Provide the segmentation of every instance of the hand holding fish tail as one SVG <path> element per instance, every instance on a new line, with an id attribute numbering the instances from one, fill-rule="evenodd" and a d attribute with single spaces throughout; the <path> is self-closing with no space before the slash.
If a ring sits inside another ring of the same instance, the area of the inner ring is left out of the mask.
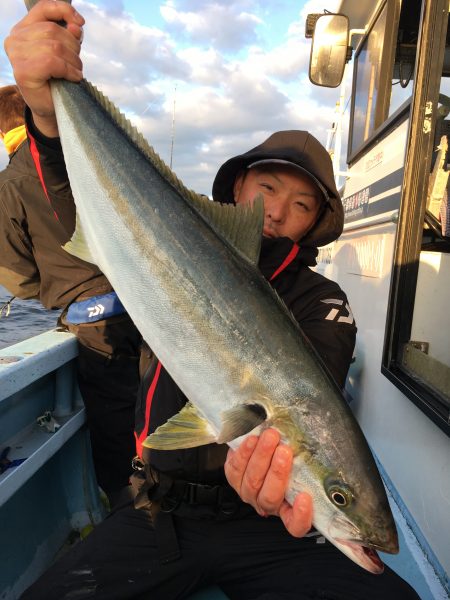
<path id="1" fill-rule="evenodd" d="M 284 498 L 289 481 L 293 459 L 292 448 L 280 443 L 280 436 L 276 430 L 268 429 L 262 433 L 260 437 L 248 436 L 234 452 L 230 448 L 225 465 L 225 473 L 229 483 L 238 493 L 242 500 L 252 505 L 261 516 L 275 515 L 280 516 L 287 530 L 295 537 L 301 537 L 307 533 L 311 527 L 312 519 L 312 501 L 310 496 L 305 493 L 298 494 L 292 507 Z"/>
<path id="2" fill-rule="evenodd" d="M 5 50 L 13 68 L 15 78 L 26 103 L 32 111 L 35 124 L 42 133 L 50 137 L 56 137 L 58 132 L 49 83 L 49 78 L 63 78 L 73 81 L 80 81 L 82 77 L 82 64 L 79 56 L 84 18 L 66 2 L 54 0 L 41 0 L 30 11 L 11 31 L 4 44 Z M 66 27 L 61 27 L 57 22 L 66 21 Z"/>

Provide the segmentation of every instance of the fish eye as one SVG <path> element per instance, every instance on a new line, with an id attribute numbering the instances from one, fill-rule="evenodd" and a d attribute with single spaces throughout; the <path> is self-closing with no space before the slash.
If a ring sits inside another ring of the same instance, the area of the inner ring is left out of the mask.
<path id="1" fill-rule="evenodd" d="M 351 491 L 346 487 L 342 485 L 332 485 L 328 490 L 328 495 L 330 499 L 336 506 L 340 508 L 344 508 L 350 505 L 353 497 Z"/>

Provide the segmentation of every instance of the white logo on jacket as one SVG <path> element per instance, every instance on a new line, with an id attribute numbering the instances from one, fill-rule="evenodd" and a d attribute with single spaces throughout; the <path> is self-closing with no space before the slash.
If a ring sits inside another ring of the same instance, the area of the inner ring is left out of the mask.
<path id="1" fill-rule="evenodd" d="M 321 302 L 332 305 L 338 306 L 340 308 L 332 308 L 328 314 L 325 318 L 325 320 L 335 320 L 342 323 L 353 324 L 354 320 L 353 314 L 347 301 L 344 307 L 344 301 L 340 299 L 322 299 Z"/>

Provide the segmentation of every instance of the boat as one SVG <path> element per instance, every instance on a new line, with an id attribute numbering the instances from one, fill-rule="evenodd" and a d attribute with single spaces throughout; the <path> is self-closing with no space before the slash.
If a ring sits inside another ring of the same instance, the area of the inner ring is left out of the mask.
<path id="1" fill-rule="evenodd" d="M 347 293 L 358 327 L 357 345 L 346 385 L 346 395 L 371 447 L 383 478 L 399 533 L 400 551 L 398 555 L 381 554 L 383 560 L 413 586 L 422 600 L 443 600 L 450 597 L 450 345 L 449 341 L 450 245 L 441 211 L 446 199 L 448 150 L 450 100 L 445 87 L 450 75 L 450 53 L 447 40 L 448 0 L 378 0 L 374 2 L 343 0 L 337 13 L 308 15 L 305 34 L 311 38 L 310 80 L 315 84 L 339 88 L 341 96 L 332 149 L 336 175 L 340 178 L 346 218 L 342 237 L 320 250 L 317 271 L 338 282 Z M 0 567 L 0 599 L 15 600 L 60 555 L 90 532 L 105 516 L 108 509 L 95 481 L 84 409 L 75 378 L 77 347 L 73 334 L 55 329 L 0 350 L 0 465 L 0 512 L 1 534 Z M 194 594 L 190 600 L 227 600 L 222 590 L 215 586 Z M 344 168 L 340 148 L 347 138 L 347 153 Z M 345 117 L 347 90 L 351 103 L 348 124 Z"/>
<path id="2" fill-rule="evenodd" d="M 341 0 L 336 13 L 308 14 L 304 34 L 311 39 L 309 74 L 312 84 L 339 89 L 340 97 L 332 136 L 338 143 L 329 145 L 345 211 L 344 232 L 338 240 L 319 250 L 318 271 L 338 282 L 347 294 L 358 328 L 355 354 L 346 385 L 346 394 L 377 460 L 389 494 L 401 536 L 399 555 L 382 559 L 412 584 L 423 600 L 449 598 L 450 548 L 450 339 L 450 216 L 449 197 L 450 71 L 449 2 L 442 0 L 379 0 L 372 2 Z"/>

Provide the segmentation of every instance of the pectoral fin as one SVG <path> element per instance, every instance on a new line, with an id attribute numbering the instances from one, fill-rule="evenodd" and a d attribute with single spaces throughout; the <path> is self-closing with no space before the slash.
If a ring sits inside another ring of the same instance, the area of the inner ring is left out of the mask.
<path id="1" fill-rule="evenodd" d="M 70 254 L 87 262 L 91 263 L 95 265 L 96 263 L 89 250 L 83 229 L 77 212 L 76 217 L 76 227 L 71 239 L 63 247 L 63 249 Z"/>
<path id="2" fill-rule="evenodd" d="M 223 425 L 218 437 L 208 422 L 191 403 L 187 403 L 180 412 L 175 415 L 163 425 L 157 428 L 155 432 L 148 436 L 143 443 L 145 447 L 158 450 L 170 450 L 191 448 L 212 443 L 225 443 L 248 433 L 263 422 L 266 418 L 265 408 L 258 404 L 248 405 L 240 405 L 226 411 L 222 415 Z"/>
<path id="3" fill-rule="evenodd" d="M 253 404 L 251 405 L 240 405 L 226 411 L 222 414 L 223 425 L 217 441 L 219 443 L 226 443 L 248 433 L 266 420 L 267 415 L 265 409 L 259 404 Z"/>
<path id="4" fill-rule="evenodd" d="M 156 431 L 146 438 L 142 445 L 148 448 L 160 450 L 168 450 L 190 448 L 208 444 L 217 441 L 217 436 L 205 418 L 199 414 L 195 407 L 191 403 L 187 403 L 182 410 L 171 418 L 163 425 L 157 428 Z"/>

